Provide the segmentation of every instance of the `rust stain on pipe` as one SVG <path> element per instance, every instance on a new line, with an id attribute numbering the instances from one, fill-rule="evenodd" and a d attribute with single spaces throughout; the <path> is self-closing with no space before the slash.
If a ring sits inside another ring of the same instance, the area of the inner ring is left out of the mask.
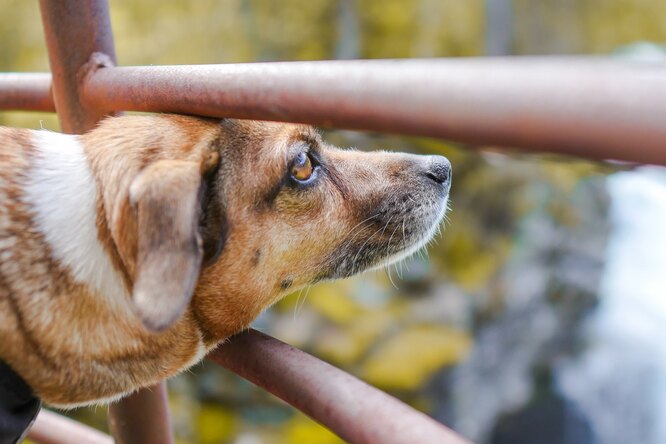
<path id="1" fill-rule="evenodd" d="M 0 110 L 16 110 L 33 111 L 54 112 L 55 108 L 51 92 L 51 75 L 47 73 L 0 73 Z"/>
<path id="2" fill-rule="evenodd" d="M 462 444 L 469 443 L 444 426 L 385 393 L 330 365 L 308 354 L 278 340 L 253 330 L 235 336 L 209 354 L 208 358 L 256 384 L 284 400 L 326 426 L 347 441 L 354 443 L 411 444 L 415 443 Z"/>
<path id="3" fill-rule="evenodd" d="M 593 58 L 514 58 L 290 62 L 217 65 L 128 67 L 100 69 L 89 77 L 82 90 L 84 103 L 107 111 L 126 110 L 185 113 L 199 115 L 303 122 L 324 126 L 438 137 L 466 143 L 498 145 L 569 154 L 596 159 L 614 159 L 666 165 L 666 65 Z"/>

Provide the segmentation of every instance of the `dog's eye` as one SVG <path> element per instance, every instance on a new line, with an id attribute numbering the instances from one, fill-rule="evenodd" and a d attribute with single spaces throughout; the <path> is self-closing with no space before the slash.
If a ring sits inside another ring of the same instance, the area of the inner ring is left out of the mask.
<path id="1" fill-rule="evenodd" d="M 300 152 L 296 157 L 291 167 L 291 178 L 299 182 L 307 182 L 312 177 L 314 170 L 313 164 L 311 159 L 309 155 L 304 152 Z"/>

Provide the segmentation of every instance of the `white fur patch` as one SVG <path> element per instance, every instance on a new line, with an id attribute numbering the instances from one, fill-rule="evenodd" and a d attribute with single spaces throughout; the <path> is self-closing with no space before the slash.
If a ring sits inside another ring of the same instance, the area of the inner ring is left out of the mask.
<path id="1" fill-rule="evenodd" d="M 96 223 L 97 207 L 97 187 L 78 136 L 68 135 L 46 131 L 33 132 L 33 144 L 36 151 L 29 175 L 24 197 L 35 213 L 35 223 L 50 245 L 54 258 L 70 270 L 75 279 L 112 301 L 123 301 L 126 291 L 119 275 L 99 240 Z"/>
<path id="2" fill-rule="evenodd" d="M 200 340 L 198 345 L 196 354 L 193 357 L 186 365 L 183 370 L 189 369 L 191 367 L 199 363 L 205 356 L 210 349 L 216 348 L 213 346 L 208 349 L 204 344 L 202 340 Z"/>

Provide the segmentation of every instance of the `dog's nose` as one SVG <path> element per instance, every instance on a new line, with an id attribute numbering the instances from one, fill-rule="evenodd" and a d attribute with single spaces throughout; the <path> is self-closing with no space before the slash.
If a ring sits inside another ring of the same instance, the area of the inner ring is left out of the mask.
<path id="1" fill-rule="evenodd" d="M 426 176 L 437 183 L 445 185 L 450 185 L 452 168 L 451 170 L 451 165 L 448 159 L 442 156 L 433 155 L 429 157 L 425 173 Z"/>

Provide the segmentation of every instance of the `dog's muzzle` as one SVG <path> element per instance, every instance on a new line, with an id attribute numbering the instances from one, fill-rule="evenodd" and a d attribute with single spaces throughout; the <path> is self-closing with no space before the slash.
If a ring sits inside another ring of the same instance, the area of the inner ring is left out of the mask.
<path id="1" fill-rule="evenodd" d="M 354 238 L 342 241 L 342 247 L 328 261 L 329 266 L 319 279 L 344 278 L 360 272 L 385 266 L 405 258 L 423 247 L 437 232 L 446 212 L 452 176 L 452 169 L 449 160 L 442 156 L 423 156 L 402 154 L 400 160 L 400 169 L 393 173 L 395 179 L 382 193 L 373 205 L 368 206 L 367 214 L 363 214 L 364 221 L 359 223 L 363 227 L 354 229 L 349 233 Z"/>

